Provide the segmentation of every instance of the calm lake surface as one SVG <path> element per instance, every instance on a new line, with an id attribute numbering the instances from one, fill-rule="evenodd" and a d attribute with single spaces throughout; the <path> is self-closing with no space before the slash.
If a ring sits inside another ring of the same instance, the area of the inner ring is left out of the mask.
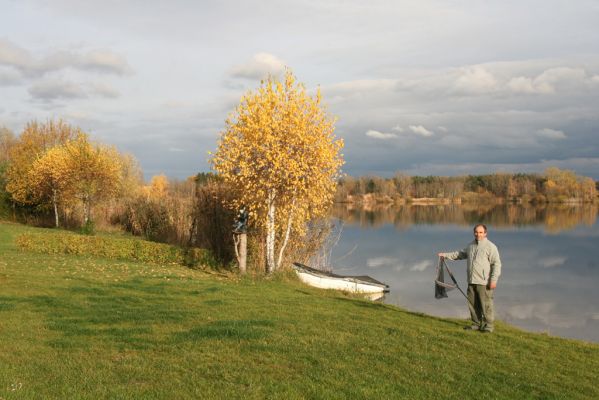
<path id="1" fill-rule="evenodd" d="M 391 291 L 382 301 L 411 310 L 444 317 L 469 318 L 466 301 L 457 289 L 449 292 L 449 298 L 438 300 L 434 298 L 434 279 L 438 252 L 462 249 L 473 239 L 472 228 L 477 223 L 485 223 L 489 229 L 488 238 L 498 246 L 503 264 L 502 273 L 495 295 L 496 318 L 529 331 L 544 332 L 557 336 L 599 342 L 599 225 L 597 221 L 597 206 L 526 207 L 513 205 L 504 205 L 481 208 L 456 205 L 442 206 L 408 206 L 370 210 L 350 208 L 339 204 L 334 212 L 341 225 L 339 241 L 332 251 L 331 264 L 335 273 L 349 275 L 369 275 L 390 285 Z M 449 267 L 459 280 L 460 288 L 466 289 L 466 261 L 448 262 Z"/>

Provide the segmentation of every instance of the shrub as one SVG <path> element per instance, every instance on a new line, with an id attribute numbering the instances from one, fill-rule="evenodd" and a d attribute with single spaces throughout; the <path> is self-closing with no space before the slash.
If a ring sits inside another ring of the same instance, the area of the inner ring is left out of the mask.
<path id="1" fill-rule="evenodd" d="M 197 185 L 195 192 L 195 201 L 191 217 L 192 220 L 190 232 L 189 245 L 201 248 L 207 248 L 223 266 L 229 265 L 235 260 L 233 238 L 233 225 L 236 213 L 225 205 L 231 202 L 233 191 L 217 178 L 212 178 Z"/>

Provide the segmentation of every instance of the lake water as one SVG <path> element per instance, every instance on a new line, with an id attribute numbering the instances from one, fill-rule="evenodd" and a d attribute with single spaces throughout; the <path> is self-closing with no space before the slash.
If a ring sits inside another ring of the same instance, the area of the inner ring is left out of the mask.
<path id="1" fill-rule="evenodd" d="M 340 204 L 334 212 L 342 223 L 339 240 L 330 257 L 334 272 L 347 275 L 369 275 L 390 285 L 391 290 L 382 301 L 411 310 L 437 316 L 465 318 L 469 316 L 465 299 L 457 289 L 449 292 L 449 298 L 438 300 L 434 298 L 434 279 L 438 252 L 463 249 L 473 239 L 472 228 L 478 222 L 488 225 L 488 238 L 498 246 L 503 264 L 502 273 L 495 294 L 496 318 L 529 331 L 544 332 L 557 336 L 599 342 L 599 225 L 597 221 L 597 206 L 527 207 L 511 205 L 503 205 L 484 208 L 453 205 L 449 206 L 406 206 L 373 210 L 352 209 Z M 448 262 L 449 267 L 459 280 L 460 288 L 466 289 L 466 261 Z"/>

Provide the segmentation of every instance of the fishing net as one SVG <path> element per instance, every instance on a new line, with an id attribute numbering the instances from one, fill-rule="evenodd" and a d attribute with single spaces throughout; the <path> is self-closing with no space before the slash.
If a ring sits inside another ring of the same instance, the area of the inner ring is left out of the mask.
<path id="1" fill-rule="evenodd" d="M 439 299 L 448 297 L 447 292 L 456 288 L 457 287 L 457 282 L 448 267 L 443 258 L 439 257 L 439 260 L 436 271 L 435 286 L 435 298 Z"/>

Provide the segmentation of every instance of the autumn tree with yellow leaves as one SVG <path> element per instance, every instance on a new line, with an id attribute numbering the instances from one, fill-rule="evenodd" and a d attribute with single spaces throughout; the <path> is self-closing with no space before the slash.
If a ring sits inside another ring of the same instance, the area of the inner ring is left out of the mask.
<path id="1" fill-rule="evenodd" d="M 118 192 L 126 189 L 123 185 L 123 175 L 130 169 L 128 181 L 134 182 L 134 161 L 118 153 L 114 148 L 91 142 L 87 134 L 77 127 L 72 126 L 62 121 L 50 121 L 44 123 L 30 122 L 10 148 L 8 156 L 8 167 L 6 175 L 6 188 L 15 203 L 37 206 L 52 206 L 54 211 L 55 225 L 59 227 L 59 205 L 71 205 L 80 200 L 83 210 L 83 223 L 87 224 L 91 216 L 92 205 L 99 201 L 114 197 Z"/>
<path id="2" fill-rule="evenodd" d="M 63 146 L 55 146 L 34 161 L 28 173 L 27 180 L 30 186 L 30 195 L 32 200 L 41 203 L 51 202 L 53 208 L 56 228 L 60 226 L 58 204 L 69 200 L 71 196 L 71 175 L 67 161 L 67 157 Z"/>
<path id="3" fill-rule="evenodd" d="M 39 197 L 37 196 L 35 187 L 30 181 L 30 172 L 36 160 L 42 158 L 47 151 L 56 146 L 63 145 L 67 142 L 77 137 L 81 130 L 68 124 L 61 120 L 55 121 L 50 120 L 44 123 L 39 123 L 34 121 L 27 124 L 25 128 L 8 152 L 9 164 L 6 174 L 7 183 L 6 188 L 11 194 L 13 200 L 21 204 L 37 204 Z"/>
<path id="4" fill-rule="evenodd" d="M 76 139 L 68 142 L 64 146 L 64 152 L 70 177 L 70 188 L 75 198 L 81 201 L 83 209 L 83 224 L 87 225 L 91 219 L 92 213 L 92 207 L 96 202 L 114 197 L 118 192 L 121 186 L 121 174 L 120 155 L 114 148 L 91 142 L 86 134 L 80 134 Z"/>
<path id="5" fill-rule="evenodd" d="M 150 185 L 144 186 L 143 190 L 147 198 L 152 200 L 159 201 L 165 199 L 168 193 L 168 189 L 169 185 L 168 178 L 163 174 L 159 174 L 161 175 L 156 175 L 151 178 Z"/>
<path id="6" fill-rule="evenodd" d="M 217 150 L 210 161 L 214 169 L 237 193 L 231 205 L 237 209 L 246 206 L 250 212 L 250 224 L 265 231 L 266 269 L 269 274 L 280 268 L 291 233 L 303 235 L 308 221 L 325 215 L 331 205 L 343 161 L 341 151 L 344 142 L 334 136 L 334 119 L 328 116 L 322 104 L 320 90 L 312 98 L 289 70 L 282 82 L 272 77 L 262 83 L 258 90 L 245 95 L 233 114 L 227 119 L 225 129 L 221 134 Z"/>

